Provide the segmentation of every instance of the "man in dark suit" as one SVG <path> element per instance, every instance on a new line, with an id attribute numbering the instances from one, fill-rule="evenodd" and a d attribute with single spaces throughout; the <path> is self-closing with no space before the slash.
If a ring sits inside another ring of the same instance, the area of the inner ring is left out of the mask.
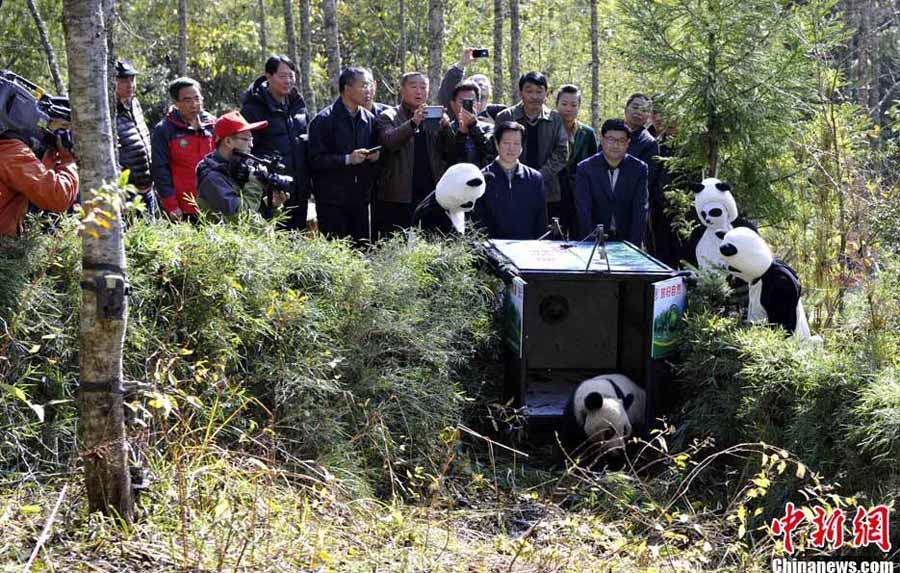
<path id="1" fill-rule="evenodd" d="M 626 240 L 640 246 L 648 209 L 648 166 L 642 161 L 626 153 L 630 142 L 630 131 L 622 119 L 611 119 L 603 123 L 601 130 L 601 152 L 579 163 L 576 172 L 576 193 L 575 197 L 578 223 L 578 238 L 586 237 L 598 224 L 602 224 L 612 240 Z"/>

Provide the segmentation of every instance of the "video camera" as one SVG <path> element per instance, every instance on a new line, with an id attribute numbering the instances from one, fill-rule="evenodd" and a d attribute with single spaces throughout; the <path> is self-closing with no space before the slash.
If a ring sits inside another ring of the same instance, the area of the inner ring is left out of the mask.
<path id="1" fill-rule="evenodd" d="M 35 153 L 43 146 L 55 147 L 58 136 L 62 141 L 64 146 L 71 150 L 74 144 L 70 129 L 49 130 L 50 122 L 55 119 L 67 121 L 71 121 L 71 111 L 68 97 L 50 96 L 44 89 L 14 73 L 6 70 L 0 70 L 0 133 L 11 131 L 26 142 Z"/>
<path id="2" fill-rule="evenodd" d="M 277 154 L 273 157 L 258 157 L 251 154 L 235 150 L 234 154 L 240 159 L 238 179 L 247 180 L 251 176 L 255 177 L 263 186 L 267 192 L 270 205 L 272 199 L 271 195 L 275 191 L 283 192 L 290 197 L 290 190 L 293 183 L 293 177 L 283 174 L 288 170 Z"/>

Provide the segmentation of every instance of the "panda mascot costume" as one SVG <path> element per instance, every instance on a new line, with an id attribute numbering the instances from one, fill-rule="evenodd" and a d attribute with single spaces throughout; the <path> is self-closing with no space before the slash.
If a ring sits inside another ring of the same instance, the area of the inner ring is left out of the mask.
<path id="1" fill-rule="evenodd" d="M 737 228 L 725 233 L 720 231 L 721 239 L 720 251 L 730 273 L 747 282 L 749 286 L 748 322 L 766 323 L 780 326 L 799 340 L 821 341 L 820 337 L 811 337 L 808 323 L 801 301 L 802 288 L 797 273 L 785 263 L 774 258 L 769 247 L 759 234 L 747 228 Z"/>
<path id="2" fill-rule="evenodd" d="M 594 461 L 608 454 L 623 455 L 626 440 L 638 429 L 643 427 L 645 419 L 646 395 L 644 390 L 623 374 L 603 374 L 584 381 L 577 386 L 570 396 L 565 407 L 560 435 L 562 445 L 570 452 L 583 452 L 583 458 Z"/>
<path id="3" fill-rule="evenodd" d="M 456 234 L 461 235 L 465 234 L 465 214 L 473 210 L 476 201 L 484 194 L 486 185 L 483 173 L 477 166 L 467 163 L 459 163 L 448 168 L 438 182 L 435 190 L 430 194 L 416 207 L 413 218 L 413 227 L 420 227 L 427 232 L 437 232 L 446 236 Z"/>
<path id="4" fill-rule="evenodd" d="M 731 192 L 731 186 L 715 178 L 706 178 L 701 183 L 692 185 L 695 195 L 694 200 L 695 210 L 701 226 L 694 230 L 688 243 L 688 251 L 685 258 L 692 264 L 704 270 L 716 268 L 725 269 L 726 265 L 719 251 L 721 241 L 716 234 L 717 230 L 727 232 L 734 228 L 747 227 L 756 231 L 756 227 L 747 220 L 739 216 L 736 202 Z"/>

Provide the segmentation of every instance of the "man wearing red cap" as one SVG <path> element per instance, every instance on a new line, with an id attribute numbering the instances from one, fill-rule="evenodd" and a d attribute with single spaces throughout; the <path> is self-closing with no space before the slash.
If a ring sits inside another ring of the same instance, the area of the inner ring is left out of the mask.
<path id="1" fill-rule="evenodd" d="M 250 171 L 245 168 L 239 153 L 249 153 L 253 143 L 252 131 L 262 129 L 269 124 L 265 121 L 250 123 L 236 110 L 225 114 L 216 120 L 214 130 L 216 142 L 216 150 L 207 155 L 197 166 L 197 183 L 198 187 L 197 204 L 204 213 L 218 213 L 226 217 L 234 216 L 239 211 L 261 210 L 265 214 L 282 205 L 287 198 L 287 194 L 280 191 L 273 191 L 271 205 L 264 205 L 262 199 L 262 188 L 258 181 L 250 175 Z"/>

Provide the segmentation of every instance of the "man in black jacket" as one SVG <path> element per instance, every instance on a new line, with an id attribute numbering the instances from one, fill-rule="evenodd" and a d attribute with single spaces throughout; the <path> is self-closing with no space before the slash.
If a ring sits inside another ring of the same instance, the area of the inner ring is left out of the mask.
<path id="1" fill-rule="evenodd" d="M 480 119 L 479 115 L 481 102 L 479 98 L 480 88 L 474 82 L 464 81 L 454 88 L 450 106 L 455 118 L 450 124 L 455 136 L 455 143 L 448 151 L 448 164 L 453 165 L 459 163 L 471 163 L 482 169 L 496 157 L 496 149 L 492 138 L 494 125 Z"/>
<path id="2" fill-rule="evenodd" d="M 151 145 L 150 134 L 143 116 L 141 105 L 135 96 L 135 77 L 138 73 L 129 62 L 119 60 L 116 64 L 116 90 L 117 106 L 116 123 L 119 161 L 121 168 L 129 170 L 129 183 L 137 188 L 150 216 L 155 216 L 157 212 L 157 203 L 153 189 L 153 183 L 150 170 L 151 160 Z"/>
<path id="3" fill-rule="evenodd" d="M 271 156 L 277 153 L 295 181 L 286 205 L 287 215 L 286 229 L 303 230 L 306 226 L 310 179 L 307 161 L 307 143 L 308 111 L 304 100 L 296 87 L 297 67 L 287 56 L 277 55 L 269 58 L 265 65 L 265 74 L 254 81 L 244 96 L 241 114 L 249 123 L 268 121 L 268 127 L 262 129 L 254 139 L 252 154 L 259 156 Z"/>
<path id="4" fill-rule="evenodd" d="M 358 245 L 370 239 L 370 206 L 373 188 L 378 176 L 376 162 L 380 156 L 376 148 L 375 118 L 365 107 L 372 76 L 366 69 L 352 67 L 343 70 L 339 78 L 340 97 L 317 114 L 310 124 L 309 137 L 310 159 L 316 193 L 316 204 L 319 230 L 328 237 L 351 237 Z"/>

